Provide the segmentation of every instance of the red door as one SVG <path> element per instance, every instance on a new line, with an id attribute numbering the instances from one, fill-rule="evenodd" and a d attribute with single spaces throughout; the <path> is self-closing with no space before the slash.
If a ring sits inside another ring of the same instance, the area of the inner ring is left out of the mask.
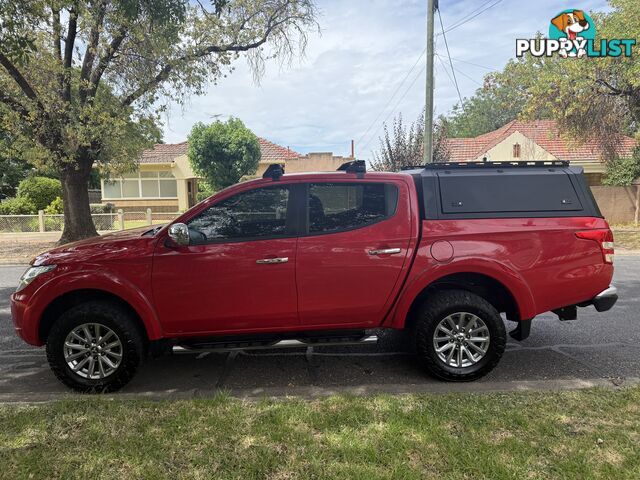
<path id="1" fill-rule="evenodd" d="M 308 208 L 307 235 L 299 238 L 296 270 L 298 290 L 298 304 L 300 320 L 304 325 L 355 327 L 371 326 L 380 324 L 391 305 L 400 287 L 411 242 L 412 220 L 407 185 L 403 182 L 380 182 L 361 180 L 354 182 L 312 183 L 307 187 Z"/>
<path id="2" fill-rule="evenodd" d="M 160 242 L 154 255 L 153 284 L 154 299 L 163 329 L 170 334 L 232 333 L 295 326 L 298 322 L 295 277 L 296 251 L 296 233 L 289 219 L 289 188 L 286 184 L 242 192 L 213 205 L 197 215 L 188 222 L 191 244 L 183 247 L 172 247 Z"/>

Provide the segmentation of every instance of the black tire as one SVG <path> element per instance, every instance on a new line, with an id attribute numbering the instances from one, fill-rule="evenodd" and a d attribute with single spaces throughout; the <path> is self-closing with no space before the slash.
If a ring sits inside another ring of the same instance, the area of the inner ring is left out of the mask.
<path id="1" fill-rule="evenodd" d="M 117 304 L 106 301 L 91 301 L 76 306 L 63 313 L 53 325 L 47 339 L 46 348 L 48 362 L 54 374 L 62 383 L 79 392 L 86 393 L 104 393 L 116 391 L 121 388 L 132 379 L 144 355 L 144 348 L 145 344 L 143 336 L 131 314 Z M 64 346 L 67 336 L 76 328 L 86 323 L 95 323 L 103 325 L 113 331 L 122 344 L 120 365 L 106 377 L 98 379 L 85 378 L 73 371 L 67 363 L 64 354 Z"/>
<path id="2" fill-rule="evenodd" d="M 415 328 L 417 354 L 424 366 L 430 374 L 440 379 L 450 381 L 471 381 L 479 378 L 490 372 L 498 363 L 505 349 L 506 343 L 506 333 L 503 321 L 498 311 L 488 302 L 480 296 L 464 290 L 448 290 L 435 293 L 424 303 L 419 313 Z M 438 324 L 448 316 L 460 312 L 467 312 L 476 316 L 484 322 L 489 332 L 489 343 L 486 353 L 478 362 L 470 366 L 458 367 L 448 365 L 445 361 L 439 358 L 434 345 L 434 337 Z"/>

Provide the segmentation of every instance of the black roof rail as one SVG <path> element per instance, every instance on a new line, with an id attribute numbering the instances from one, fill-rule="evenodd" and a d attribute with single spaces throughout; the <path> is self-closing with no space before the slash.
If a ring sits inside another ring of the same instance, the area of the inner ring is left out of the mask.
<path id="1" fill-rule="evenodd" d="M 477 168 L 527 168 L 536 167 L 540 168 L 557 167 L 569 167 L 569 162 L 567 161 L 552 160 L 554 161 L 484 161 L 462 162 L 449 162 L 433 163 L 422 166 L 421 168 L 428 169 Z"/>
<path id="2" fill-rule="evenodd" d="M 344 171 L 347 173 L 351 173 L 362 174 L 366 173 L 366 162 L 363 160 L 355 160 L 344 163 L 338 167 L 337 171 Z"/>
<path id="3" fill-rule="evenodd" d="M 271 178 L 275 181 L 280 179 L 284 175 L 285 171 L 285 164 L 270 164 L 265 171 L 262 178 Z"/>

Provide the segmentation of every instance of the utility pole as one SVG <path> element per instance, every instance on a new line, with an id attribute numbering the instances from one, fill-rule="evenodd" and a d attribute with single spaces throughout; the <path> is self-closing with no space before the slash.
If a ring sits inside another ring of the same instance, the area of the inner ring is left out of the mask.
<path id="1" fill-rule="evenodd" d="M 427 12 L 427 30 L 426 63 L 426 91 L 425 114 L 424 130 L 423 149 L 423 158 L 424 164 L 433 163 L 433 103 L 434 81 L 434 15 L 435 11 L 438 7 L 438 0 L 427 0 L 428 7 Z"/>

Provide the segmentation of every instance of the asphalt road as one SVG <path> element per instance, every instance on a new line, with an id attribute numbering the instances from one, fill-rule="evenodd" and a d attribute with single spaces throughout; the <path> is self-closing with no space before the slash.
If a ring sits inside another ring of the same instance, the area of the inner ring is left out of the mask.
<path id="1" fill-rule="evenodd" d="M 312 396 L 343 392 L 359 393 L 378 392 L 396 393 L 430 391 L 437 392 L 527 389 L 570 388 L 594 385 L 620 385 L 637 382 L 640 375 L 640 256 L 618 256 L 614 283 L 619 289 L 620 299 L 612 311 L 599 314 L 591 307 L 580 309 L 577 321 L 561 322 L 552 314 L 541 315 L 534 321 L 530 338 L 521 343 L 510 339 L 505 355 L 496 369 L 486 377 L 473 383 L 455 384 L 440 382 L 429 377 L 418 368 L 411 356 L 402 351 L 398 335 L 394 332 L 384 332 L 378 345 L 309 348 L 300 350 L 172 355 L 145 362 L 134 380 L 118 395 L 180 398 L 210 395 L 222 389 L 242 397 L 295 395 Z M 25 266 L 0 266 L 0 401 L 38 401 L 67 396 L 70 392 L 57 381 L 49 370 L 43 349 L 27 346 L 15 335 L 10 317 L 9 296 L 13 291 Z"/>

